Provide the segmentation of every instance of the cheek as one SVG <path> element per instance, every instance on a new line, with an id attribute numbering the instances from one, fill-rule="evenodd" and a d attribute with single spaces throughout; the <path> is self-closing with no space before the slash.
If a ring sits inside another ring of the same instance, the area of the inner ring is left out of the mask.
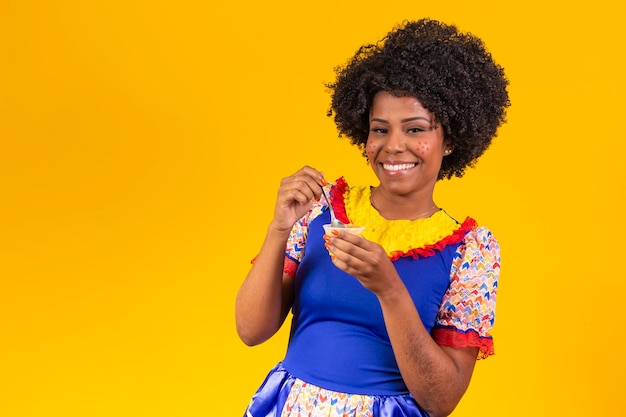
<path id="1" fill-rule="evenodd" d="M 378 152 L 379 148 L 379 146 L 375 144 L 371 143 L 367 143 L 366 148 L 366 153 L 369 159 L 372 160 Z"/>
<path id="2" fill-rule="evenodd" d="M 431 145 L 427 142 L 419 142 L 416 147 L 415 151 L 418 155 L 423 156 L 427 155 L 431 150 Z"/>

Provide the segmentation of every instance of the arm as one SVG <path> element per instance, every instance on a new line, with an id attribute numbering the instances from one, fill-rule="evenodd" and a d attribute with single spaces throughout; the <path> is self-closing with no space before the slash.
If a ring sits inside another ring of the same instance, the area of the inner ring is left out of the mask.
<path id="1" fill-rule="evenodd" d="M 475 347 L 462 348 L 444 347 L 437 344 L 426 330 L 411 297 L 384 250 L 378 245 L 363 238 L 344 232 L 329 240 L 329 249 L 333 256 L 333 261 L 336 266 L 358 279 L 362 284 L 376 295 L 379 301 L 396 360 L 405 383 L 417 402 L 433 417 L 448 416 L 458 403 L 469 385 L 478 351 Z"/>
<path id="2" fill-rule="evenodd" d="M 448 416 L 457 405 L 468 387 L 473 371 L 478 351 L 478 347 L 457 348 L 438 345 L 424 327 L 410 295 L 399 277 L 390 288 L 377 294 L 383 313 L 387 329 L 398 365 L 405 382 L 418 403 L 433 417 Z"/>
<path id="3" fill-rule="evenodd" d="M 245 280 L 238 291 L 235 307 L 235 316 L 237 332 L 242 341 L 249 346 L 259 344 L 265 341 L 278 331 L 285 319 L 293 302 L 293 278 L 283 273 L 283 267 L 285 256 L 285 247 L 287 238 L 279 231 L 273 230 L 270 224 L 264 244 Z"/>
<path id="4" fill-rule="evenodd" d="M 293 303 L 293 278 L 283 273 L 286 243 L 293 225 L 312 208 L 313 202 L 321 197 L 321 185 L 325 183 L 323 176 L 319 171 L 309 167 L 304 167 L 293 175 L 282 180 L 278 193 L 273 219 L 269 225 L 267 235 L 257 258 L 237 294 L 235 305 L 235 318 L 238 335 L 247 345 L 256 345 L 270 338 L 282 325 Z"/>

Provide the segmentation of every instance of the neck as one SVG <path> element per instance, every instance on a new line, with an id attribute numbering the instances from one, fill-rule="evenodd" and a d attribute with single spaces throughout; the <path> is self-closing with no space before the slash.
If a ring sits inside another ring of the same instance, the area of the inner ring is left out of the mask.
<path id="1" fill-rule="evenodd" d="M 370 203 L 382 216 L 388 220 L 415 220 L 421 218 L 426 218 L 431 216 L 439 210 L 433 199 L 432 193 L 425 196 L 410 196 L 388 195 L 381 188 L 377 187 L 371 190 Z"/>

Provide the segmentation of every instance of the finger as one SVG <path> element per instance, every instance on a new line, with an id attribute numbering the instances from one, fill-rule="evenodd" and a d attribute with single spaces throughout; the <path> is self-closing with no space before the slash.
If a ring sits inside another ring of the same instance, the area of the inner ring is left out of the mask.
<path id="1" fill-rule="evenodd" d="M 315 197 L 311 191 L 304 190 L 297 188 L 290 188 L 288 189 L 283 189 L 279 194 L 279 202 L 282 201 L 285 206 L 291 206 L 294 202 L 298 204 L 303 205 L 311 202 Z"/>
<path id="2" fill-rule="evenodd" d="M 320 171 L 316 169 L 309 166 L 304 166 L 297 171 L 285 178 L 287 180 L 293 178 L 297 178 L 305 176 L 312 178 L 318 185 L 325 185 L 324 174 Z"/>
<path id="3" fill-rule="evenodd" d="M 352 243 L 361 246 L 370 241 L 363 237 L 360 233 L 351 232 L 348 228 L 342 230 L 341 228 L 336 228 L 331 230 L 332 237 Z"/>
<path id="4" fill-rule="evenodd" d="M 290 187 L 290 191 L 295 195 L 303 196 L 306 201 L 313 201 L 318 199 L 321 195 L 321 190 L 315 183 L 311 183 L 309 179 L 298 179 L 293 182 Z"/>
<path id="5" fill-rule="evenodd" d="M 340 231 L 336 229 L 333 229 L 329 237 L 332 241 L 333 244 L 339 245 L 343 248 L 351 248 L 351 247 L 363 249 L 366 253 L 372 251 L 376 249 L 377 245 L 360 235 L 354 234 L 348 231 Z M 351 252 L 350 250 L 346 249 L 346 251 Z"/>
<path id="6" fill-rule="evenodd" d="M 300 191 L 308 196 L 311 200 L 320 198 L 322 194 L 322 189 L 317 180 L 307 175 L 300 177 L 296 179 L 294 184 Z"/>
<path id="7" fill-rule="evenodd" d="M 321 189 L 317 184 L 315 180 L 309 176 L 301 174 L 283 179 L 280 190 L 283 196 L 287 198 L 293 197 L 297 200 L 302 202 L 301 196 L 305 196 L 303 200 L 308 201 L 316 199 L 321 196 Z"/>
<path id="8" fill-rule="evenodd" d="M 311 196 L 315 196 L 316 198 L 320 198 L 322 194 L 322 186 L 326 183 L 317 170 L 312 170 L 308 173 L 304 168 L 297 173 L 285 179 L 283 183 L 285 187 L 291 187 L 303 190 L 309 189 L 312 193 Z"/>
<path id="9" fill-rule="evenodd" d="M 321 186 L 325 186 L 327 183 L 322 172 L 316 169 L 309 166 L 304 166 L 304 167 L 300 169 L 299 173 L 305 174 L 313 179 L 317 185 Z"/>
<path id="10" fill-rule="evenodd" d="M 351 268 L 357 269 L 365 267 L 369 263 L 373 253 L 351 243 L 335 239 L 331 239 L 325 243 L 327 243 L 327 248 L 330 254 L 347 266 Z"/>
<path id="11" fill-rule="evenodd" d="M 332 263 L 338 268 L 350 275 L 356 278 L 362 275 L 367 269 L 367 265 L 362 261 L 339 251 L 335 252 L 330 251 L 330 254 Z"/>
<path id="12" fill-rule="evenodd" d="M 349 272 L 347 269 L 347 265 L 342 260 L 338 258 L 333 254 L 331 252 L 331 261 L 336 267 L 345 272 L 349 274 Z"/>

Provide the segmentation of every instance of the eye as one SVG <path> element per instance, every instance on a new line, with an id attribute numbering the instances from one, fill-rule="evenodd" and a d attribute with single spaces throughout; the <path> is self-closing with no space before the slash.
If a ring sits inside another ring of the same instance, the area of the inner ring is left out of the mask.
<path id="1" fill-rule="evenodd" d="M 385 128 L 379 127 L 374 127 L 370 129 L 371 132 L 379 134 L 384 134 L 388 132 L 389 131 Z"/>
<path id="2" fill-rule="evenodd" d="M 416 134 L 421 133 L 426 131 L 427 129 L 420 127 L 414 127 L 407 129 L 407 133 Z"/>

